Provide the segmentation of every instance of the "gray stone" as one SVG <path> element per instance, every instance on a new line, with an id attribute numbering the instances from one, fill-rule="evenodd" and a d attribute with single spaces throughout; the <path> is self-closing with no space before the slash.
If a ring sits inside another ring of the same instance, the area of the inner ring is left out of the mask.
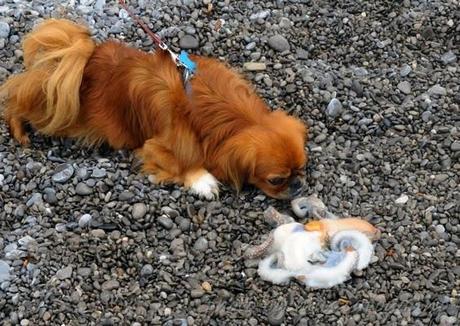
<path id="1" fill-rule="evenodd" d="M 97 0 L 94 6 L 94 9 L 98 11 L 102 11 L 106 3 L 106 1 L 104 0 Z"/>
<path id="2" fill-rule="evenodd" d="M 400 70 L 400 75 L 401 77 L 405 77 L 409 75 L 412 71 L 412 68 L 408 65 L 406 64 L 402 66 Z"/>
<path id="3" fill-rule="evenodd" d="M 170 230 L 173 226 L 173 221 L 166 215 L 162 215 L 158 217 L 158 223 L 164 228 L 168 230 Z"/>
<path id="4" fill-rule="evenodd" d="M 68 181 L 72 176 L 74 173 L 74 169 L 72 165 L 67 163 L 58 166 L 54 173 L 52 177 L 52 180 L 57 183 L 64 183 Z"/>
<path id="5" fill-rule="evenodd" d="M 400 82 L 397 86 L 399 90 L 403 93 L 407 95 L 411 93 L 411 84 L 407 81 L 402 81 L 404 82 Z"/>
<path id="6" fill-rule="evenodd" d="M 96 168 L 94 169 L 93 170 L 93 171 L 91 175 L 91 177 L 98 178 L 103 178 L 107 175 L 106 170 L 102 168 L 103 169 Z"/>
<path id="7" fill-rule="evenodd" d="M 271 13 L 270 10 L 264 10 L 259 12 L 251 14 L 249 18 L 249 19 L 253 21 L 262 20 L 266 19 L 270 14 Z"/>
<path id="8" fill-rule="evenodd" d="M 8 23 L 4 21 L 0 21 L 0 38 L 8 38 L 8 37 L 10 33 L 10 27 Z"/>
<path id="9" fill-rule="evenodd" d="M 203 252 L 207 250 L 208 248 L 208 240 L 206 238 L 202 237 L 201 237 L 197 239 L 194 245 L 194 249 L 198 251 L 202 251 Z"/>
<path id="10" fill-rule="evenodd" d="M 152 265 L 151 264 L 147 264 L 143 266 L 140 272 L 140 274 L 142 277 L 146 277 L 152 275 L 154 271 L 154 269 Z"/>
<path id="11" fill-rule="evenodd" d="M 190 295 L 191 297 L 195 299 L 197 298 L 201 298 L 205 293 L 203 289 L 201 288 L 195 288 L 197 289 L 192 289 Z"/>
<path id="12" fill-rule="evenodd" d="M 90 214 L 84 214 L 79 218 L 78 223 L 79 227 L 84 228 L 88 226 L 91 223 L 92 217 Z"/>
<path id="13" fill-rule="evenodd" d="M 428 90 L 428 92 L 430 95 L 434 95 L 445 96 L 447 93 L 446 89 L 438 84 L 437 84 L 433 86 Z"/>
<path id="14" fill-rule="evenodd" d="M 456 62 L 457 58 L 454 52 L 450 50 L 442 55 L 440 59 L 445 65 L 450 64 Z"/>
<path id="15" fill-rule="evenodd" d="M 105 281 L 101 286 L 101 289 L 104 291 L 110 291 L 119 288 L 120 285 L 118 281 L 116 280 L 107 280 L 109 281 Z"/>
<path id="16" fill-rule="evenodd" d="M 450 149 L 455 152 L 460 151 L 460 141 L 454 141 L 455 142 L 452 142 Z"/>
<path id="17" fill-rule="evenodd" d="M 93 190 L 92 188 L 91 188 L 86 184 L 82 182 L 79 182 L 76 187 L 75 190 L 76 194 L 83 196 L 89 195 L 92 194 Z"/>
<path id="18" fill-rule="evenodd" d="M 135 195 L 130 191 L 124 191 L 121 193 L 120 194 L 118 198 L 121 201 L 128 201 L 132 199 Z"/>
<path id="19" fill-rule="evenodd" d="M 432 112 L 430 111 L 424 111 L 421 116 L 422 120 L 425 122 L 426 122 L 430 121 L 432 114 Z"/>
<path id="20" fill-rule="evenodd" d="M 183 49 L 195 49 L 199 47 L 199 43 L 198 39 L 194 36 L 187 34 L 182 37 L 179 42 L 179 46 Z"/>
<path id="21" fill-rule="evenodd" d="M 73 267 L 70 265 L 61 269 L 56 272 L 56 277 L 61 280 L 69 279 L 72 275 Z"/>
<path id="22" fill-rule="evenodd" d="M 10 280 L 11 276 L 9 270 L 10 272 L 10 266 L 6 261 L 0 260 L 0 283 Z"/>
<path id="23" fill-rule="evenodd" d="M 290 49 L 290 45 L 287 39 L 283 36 L 279 34 L 273 36 L 268 39 L 268 45 L 273 49 L 279 52 L 281 52 L 286 51 Z"/>
<path id="24" fill-rule="evenodd" d="M 337 98 L 333 98 L 329 103 L 326 109 L 326 114 L 329 116 L 334 118 L 340 115 L 343 109 L 343 107 L 341 103 Z"/>
<path id="25" fill-rule="evenodd" d="M 144 217 L 146 215 L 147 211 L 147 206 L 143 203 L 137 203 L 133 205 L 132 212 L 132 217 L 135 219 L 140 219 Z"/>
<path id="26" fill-rule="evenodd" d="M 58 201 L 56 196 L 56 192 L 53 188 L 49 188 L 49 187 L 44 189 L 44 195 L 43 197 L 46 202 L 52 204 L 56 203 Z"/>
<path id="27" fill-rule="evenodd" d="M 26 206 L 30 207 L 35 205 L 39 205 L 43 203 L 42 194 L 38 193 L 33 193 L 32 195 L 26 203 Z"/>
<path id="28" fill-rule="evenodd" d="M 283 17 L 280 19 L 279 26 L 280 28 L 287 29 L 291 27 L 292 25 L 292 24 L 289 18 L 285 17 Z"/>

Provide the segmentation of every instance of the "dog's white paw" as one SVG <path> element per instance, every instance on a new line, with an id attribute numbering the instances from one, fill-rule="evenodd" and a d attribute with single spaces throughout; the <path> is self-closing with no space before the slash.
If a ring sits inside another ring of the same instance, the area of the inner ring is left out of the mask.
<path id="1" fill-rule="evenodd" d="M 212 200 L 218 198 L 219 194 L 219 189 L 218 187 L 219 183 L 215 177 L 211 174 L 209 172 L 205 172 L 205 173 L 198 176 L 191 182 L 190 187 L 190 191 L 195 194 L 208 200 Z"/>

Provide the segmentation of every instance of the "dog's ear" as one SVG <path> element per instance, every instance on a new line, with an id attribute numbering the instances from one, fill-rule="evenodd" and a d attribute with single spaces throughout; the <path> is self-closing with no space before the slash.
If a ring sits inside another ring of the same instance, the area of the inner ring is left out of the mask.
<path id="1" fill-rule="evenodd" d="M 304 123 L 299 119 L 293 116 L 288 115 L 286 112 L 281 109 L 277 109 L 277 110 L 271 112 L 271 116 L 273 117 L 272 121 L 274 121 L 277 123 L 282 123 L 288 131 L 289 130 L 294 131 L 301 135 L 304 139 L 304 141 L 306 141 L 308 137 L 308 128 L 306 124 Z"/>

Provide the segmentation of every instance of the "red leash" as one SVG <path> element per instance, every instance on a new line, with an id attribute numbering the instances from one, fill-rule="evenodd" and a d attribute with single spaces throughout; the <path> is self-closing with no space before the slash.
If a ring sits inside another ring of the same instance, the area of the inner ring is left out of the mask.
<path id="1" fill-rule="evenodd" d="M 188 56 L 187 52 L 183 51 L 178 55 L 169 49 L 166 43 L 163 42 L 160 37 L 149 29 L 148 26 L 129 9 L 124 0 L 119 0 L 119 4 L 125 9 L 131 18 L 139 24 L 154 42 L 160 49 L 169 53 L 173 61 L 177 67 L 183 69 L 182 74 L 184 85 L 189 94 L 190 88 L 189 81 L 195 73 L 196 69 L 196 64 Z"/>
<path id="2" fill-rule="evenodd" d="M 149 27 L 129 9 L 124 0 L 119 0 L 119 4 L 125 9 L 132 19 L 138 23 L 149 36 L 157 45 L 160 49 L 165 50 L 167 50 L 167 45 L 163 42 L 159 36 L 149 29 Z"/>

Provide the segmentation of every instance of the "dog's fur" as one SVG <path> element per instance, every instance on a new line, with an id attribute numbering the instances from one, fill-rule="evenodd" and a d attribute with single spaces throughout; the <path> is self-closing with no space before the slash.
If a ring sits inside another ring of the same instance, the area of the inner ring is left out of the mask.
<path id="1" fill-rule="evenodd" d="M 50 19 L 41 24 L 25 38 L 23 45 L 25 71 L 9 79 L 1 88 L 1 94 L 7 99 L 5 114 L 12 136 L 22 144 L 28 144 L 29 140 L 23 125 L 28 123 L 45 135 L 77 138 L 90 145 L 106 143 L 116 149 L 124 148 L 135 149 L 143 162 L 144 171 L 154 175 L 158 182 L 172 182 L 185 185 L 201 195 L 210 198 L 217 194 L 219 181 L 232 184 L 238 189 L 245 183 L 254 184 L 270 196 L 282 199 L 300 188 L 306 159 L 305 149 L 306 127 L 298 120 L 280 111 L 271 112 L 250 86 L 238 75 L 217 60 L 192 55 L 197 65 L 197 73 L 191 81 L 191 94 L 186 93 L 179 70 L 166 52 L 160 50 L 151 55 L 114 41 L 108 41 L 96 46 L 87 29 L 70 21 Z"/>

